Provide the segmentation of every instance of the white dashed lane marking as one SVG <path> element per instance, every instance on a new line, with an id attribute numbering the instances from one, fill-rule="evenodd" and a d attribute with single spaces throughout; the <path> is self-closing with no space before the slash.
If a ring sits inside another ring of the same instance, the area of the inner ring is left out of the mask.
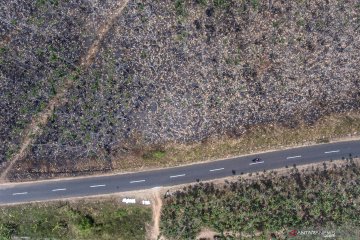
<path id="1" fill-rule="evenodd" d="M 224 168 L 220 168 L 216 169 L 208 170 L 211 172 L 217 171 L 224 170 Z"/>
<path id="2" fill-rule="evenodd" d="M 285 158 L 288 159 L 301 158 L 303 156 L 299 155 L 297 156 L 292 156 Z"/>
<path id="3" fill-rule="evenodd" d="M 264 163 L 264 161 L 259 161 L 261 162 L 255 162 L 248 164 L 251 165 L 252 165 Z"/>
<path id="4" fill-rule="evenodd" d="M 187 174 L 182 174 L 178 175 L 170 176 L 170 178 L 174 178 L 181 177 L 185 176 Z"/>
<path id="5" fill-rule="evenodd" d="M 89 187 L 91 188 L 104 187 L 107 185 L 93 185 L 91 186 Z"/>
<path id="6" fill-rule="evenodd" d="M 339 150 L 335 150 L 331 151 L 323 152 L 326 154 L 333 153 L 337 153 L 341 151 Z"/>
<path id="7" fill-rule="evenodd" d="M 13 193 L 12 195 L 25 195 L 29 193 L 27 192 L 21 192 L 17 193 Z"/>
<path id="8" fill-rule="evenodd" d="M 138 180 L 134 181 L 130 181 L 130 183 L 136 183 L 145 182 L 145 180 Z"/>
<path id="9" fill-rule="evenodd" d="M 55 189 L 51 190 L 54 192 L 61 191 L 66 191 L 68 189 L 64 188 L 60 188 L 62 189 Z"/>

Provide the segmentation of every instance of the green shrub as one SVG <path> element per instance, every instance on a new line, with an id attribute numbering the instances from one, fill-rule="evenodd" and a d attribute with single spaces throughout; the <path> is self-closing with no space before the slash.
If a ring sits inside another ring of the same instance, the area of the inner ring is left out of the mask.
<path id="1" fill-rule="evenodd" d="M 157 160 L 164 158 L 166 154 L 166 152 L 162 150 L 152 150 L 154 151 L 150 151 L 144 154 L 143 153 L 143 158 L 146 159 L 159 159 Z"/>
<path id="2" fill-rule="evenodd" d="M 179 16 L 185 16 L 186 14 L 185 1 L 183 0 L 176 0 L 175 2 L 175 6 L 176 14 Z"/>
<path id="3" fill-rule="evenodd" d="M 277 234 L 280 240 L 290 230 L 295 228 L 302 229 L 318 227 L 324 229 L 329 226 L 360 225 L 357 203 L 360 199 L 359 166 L 353 161 L 344 165 L 330 170 L 324 165 L 322 171 L 318 168 L 306 173 L 301 173 L 295 168 L 291 169 L 288 175 L 279 176 L 268 173 L 251 180 L 241 178 L 237 181 L 225 183 L 223 187 L 216 187 L 211 183 L 200 183 L 186 188 L 165 199 L 165 203 L 162 210 L 161 229 L 162 233 L 168 238 L 194 239 L 202 227 L 210 228 L 220 233 L 231 232 L 235 236 L 240 234 L 251 236 L 256 233 L 262 239 L 268 239 L 270 234 Z M 357 178 L 357 184 L 353 180 Z"/>

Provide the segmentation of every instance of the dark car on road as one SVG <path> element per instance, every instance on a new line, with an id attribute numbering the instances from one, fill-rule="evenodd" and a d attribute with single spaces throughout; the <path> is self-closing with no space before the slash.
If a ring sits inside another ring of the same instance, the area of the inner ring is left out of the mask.
<path id="1" fill-rule="evenodd" d="M 256 158 L 252 159 L 252 162 L 260 162 L 262 160 L 259 158 Z"/>

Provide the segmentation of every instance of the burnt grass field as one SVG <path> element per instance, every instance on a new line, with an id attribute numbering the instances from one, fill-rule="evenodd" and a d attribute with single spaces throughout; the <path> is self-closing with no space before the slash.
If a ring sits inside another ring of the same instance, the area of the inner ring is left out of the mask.
<path id="1" fill-rule="evenodd" d="M 94 33 L 107 18 L 106 14 L 112 7 L 112 3 L 104 1 L 91 3 L 87 1 L 70 1 L 45 0 L 29 1 L 13 0 L 0 3 L 0 85 L 1 89 L 0 100 L 0 167 L 15 154 L 21 143 L 21 138 L 32 118 L 41 112 L 46 106 L 48 102 L 63 86 L 65 78 L 76 78 L 78 74 L 79 61 L 95 38 Z"/>
<path id="2" fill-rule="evenodd" d="M 322 116 L 356 110 L 360 108 L 360 36 L 360 4 L 355 1 L 324 1 L 198 0 L 150 1 L 130 0 L 120 16 L 116 18 L 101 45 L 92 64 L 87 69 L 79 69 L 79 62 L 94 41 L 96 32 L 114 9 L 116 1 L 42 0 L 28 2 L 11 0 L 0 4 L 0 70 L 1 87 L 0 104 L 0 163 L 9 160 L 19 145 L 24 130 L 32 117 L 39 113 L 61 86 L 65 78 L 71 78 L 75 85 L 66 92 L 66 103 L 57 107 L 40 134 L 29 148 L 25 157 L 15 165 L 9 177 L 14 180 L 21 179 L 109 171 L 115 168 L 114 163 L 133 150 L 149 146 L 160 146 L 167 143 L 197 143 L 210 137 L 227 135 L 239 138 L 250 127 L 257 125 L 279 124 L 290 127 L 295 127 L 302 122 L 313 124 Z"/>

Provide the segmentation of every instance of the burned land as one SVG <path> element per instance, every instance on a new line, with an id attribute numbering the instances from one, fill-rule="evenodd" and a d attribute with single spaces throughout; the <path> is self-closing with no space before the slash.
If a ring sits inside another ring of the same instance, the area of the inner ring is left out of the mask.
<path id="1" fill-rule="evenodd" d="M 18 150 L 31 119 L 40 114 L 54 96 L 66 86 L 65 82 L 70 81 L 73 85 L 63 94 L 66 101 L 57 105 L 46 123 L 40 126 L 42 131 L 33 138 L 23 157 L 14 166 L 8 176 L 12 180 L 119 170 L 115 163 L 135 149 L 151 146 L 161 146 L 168 143 L 197 143 L 214 136 L 241 137 L 251 126 L 278 124 L 292 128 L 301 123 L 314 124 L 321 116 L 359 110 L 360 104 L 360 48 L 360 4 L 355 1 L 320 1 L 202 0 L 150 1 L 130 0 L 120 14 L 112 22 L 106 22 L 116 10 L 118 0 L 89 1 L 75 0 L 40 0 L 28 2 L 12 0 L 0 3 L 0 140 L 0 162 L 4 168 Z M 80 65 L 96 39 L 98 31 L 107 23 L 109 30 L 101 41 L 96 53 L 85 68 Z"/>

